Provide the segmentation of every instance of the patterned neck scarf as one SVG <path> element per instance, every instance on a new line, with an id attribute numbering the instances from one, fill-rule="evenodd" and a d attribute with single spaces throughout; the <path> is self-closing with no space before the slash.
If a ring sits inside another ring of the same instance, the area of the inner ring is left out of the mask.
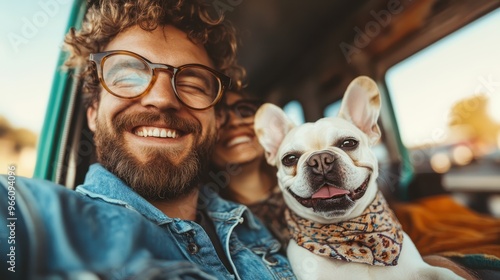
<path id="1" fill-rule="evenodd" d="M 403 238 L 403 232 L 400 224 L 380 191 L 379 191 L 371 205 L 359 216 L 347 221 L 341 222 L 334 224 L 321 224 L 310 221 L 300 217 L 291 211 L 287 210 L 285 215 L 292 238 L 296 241 L 298 245 L 307 249 L 315 254 L 340 260 L 382 266 L 396 266 L 402 248 Z"/>

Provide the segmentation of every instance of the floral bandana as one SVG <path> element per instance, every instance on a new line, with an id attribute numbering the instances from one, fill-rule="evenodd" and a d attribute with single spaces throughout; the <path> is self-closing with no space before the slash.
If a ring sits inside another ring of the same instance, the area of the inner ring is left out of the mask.
<path id="1" fill-rule="evenodd" d="M 380 191 L 379 191 L 371 205 L 359 216 L 347 221 L 341 222 L 334 224 L 321 224 L 310 221 L 300 217 L 288 209 L 285 215 L 288 223 L 288 227 L 293 238 L 298 245 L 307 249 L 315 254 L 340 260 L 382 266 L 396 266 L 402 248 L 403 238 L 403 232 L 400 224 Z"/>

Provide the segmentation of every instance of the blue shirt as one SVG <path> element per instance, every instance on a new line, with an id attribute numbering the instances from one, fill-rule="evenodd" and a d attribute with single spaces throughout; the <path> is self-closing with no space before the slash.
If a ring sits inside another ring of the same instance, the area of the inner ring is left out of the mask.
<path id="1" fill-rule="evenodd" d="M 230 274 L 219 258 L 205 230 L 196 222 L 168 217 L 136 193 L 115 176 L 100 165 L 95 163 L 90 168 L 84 183 L 74 191 L 47 181 L 17 177 L 14 184 L 5 177 L 0 177 L 0 219 L 8 225 L 0 227 L 0 260 L 1 264 L 0 279 L 46 279 L 58 276 L 64 279 L 91 276 L 108 279 L 173 279 L 295 279 L 287 259 L 279 253 L 280 245 L 263 225 L 245 206 L 224 200 L 208 188 L 201 188 L 198 208 L 203 208 L 213 223 L 214 227 L 235 274 Z"/>

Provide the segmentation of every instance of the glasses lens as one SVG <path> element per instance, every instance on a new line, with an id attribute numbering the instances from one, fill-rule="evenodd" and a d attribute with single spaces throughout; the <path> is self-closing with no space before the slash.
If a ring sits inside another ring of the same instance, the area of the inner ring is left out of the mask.
<path id="1" fill-rule="evenodd" d="M 239 119 L 243 122 L 247 124 L 253 123 L 253 118 L 258 109 L 262 103 L 257 101 L 241 100 L 231 105 L 228 105 L 224 111 L 225 111 L 223 118 L 222 126 L 226 126 L 229 121 L 230 117 L 230 112 L 233 112 L 233 118 L 235 117 Z"/>
<path id="2" fill-rule="evenodd" d="M 180 69 L 176 74 L 175 81 L 176 90 L 179 98 L 187 105 L 194 108 L 202 109 L 210 106 L 216 99 L 220 91 L 221 87 L 220 81 L 216 75 L 210 71 L 201 67 L 193 66 L 188 66 Z"/>
<path id="3" fill-rule="evenodd" d="M 132 98 L 141 95 L 147 88 L 152 78 L 152 72 L 148 65 L 142 60 L 134 56 L 123 54 L 114 54 L 105 58 L 102 63 L 104 63 L 102 67 L 103 78 L 105 85 L 110 92 L 118 96 L 126 98 Z"/>
<path id="4" fill-rule="evenodd" d="M 233 110 L 235 114 L 241 118 L 246 118 L 253 117 L 255 114 L 258 108 L 259 107 L 255 104 L 247 102 L 239 102 L 233 105 Z"/>

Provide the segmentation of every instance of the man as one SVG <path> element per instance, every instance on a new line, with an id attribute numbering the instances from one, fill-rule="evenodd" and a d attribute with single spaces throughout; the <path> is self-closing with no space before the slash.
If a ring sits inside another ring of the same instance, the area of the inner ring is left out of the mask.
<path id="1" fill-rule="evenodd" d="M 218 19 L 212 19 L 204 6 L 196 1 L 128 0 L 103 0 L 91 5 L 82 30 L 70 32 L 65 40 L 71 56 L 66 65 L 72 67 L 82 67 L 87 105 L 88 124 L 94 135 L 99 164 L 92 165 L 83 184 L 74 191 L 43 181 L 17 178 L 15 184 L 7 177 L 0 177 L 1 220 L 9 221 L 5 210 L 9 206 L 11 186 L 15 185 L 16 217 L 15 228 L 0 228 L 1 261 L 4 265 L 13 259 L 14 270 L 2 269 L 0 279 L 35 279 L 40 278 L 103 279 L 191 279 L 195 278 L 230 279 L 261 279 L 294 278 L 286 258 L 279 254 L 280 245 L 260 222 L 243 206 L 222 200 L 212 190 L 201 188 L 199 181 L 204 171 L 204 164 L 212 152 L 221 118 L 214 107 L 230 83 L 229 74 L 237 83 L 242 72 L 235 62 L 235 41 L 232 28 Z M 16 245 L 9 248 L 8 243 L 13 234 Z"/>

